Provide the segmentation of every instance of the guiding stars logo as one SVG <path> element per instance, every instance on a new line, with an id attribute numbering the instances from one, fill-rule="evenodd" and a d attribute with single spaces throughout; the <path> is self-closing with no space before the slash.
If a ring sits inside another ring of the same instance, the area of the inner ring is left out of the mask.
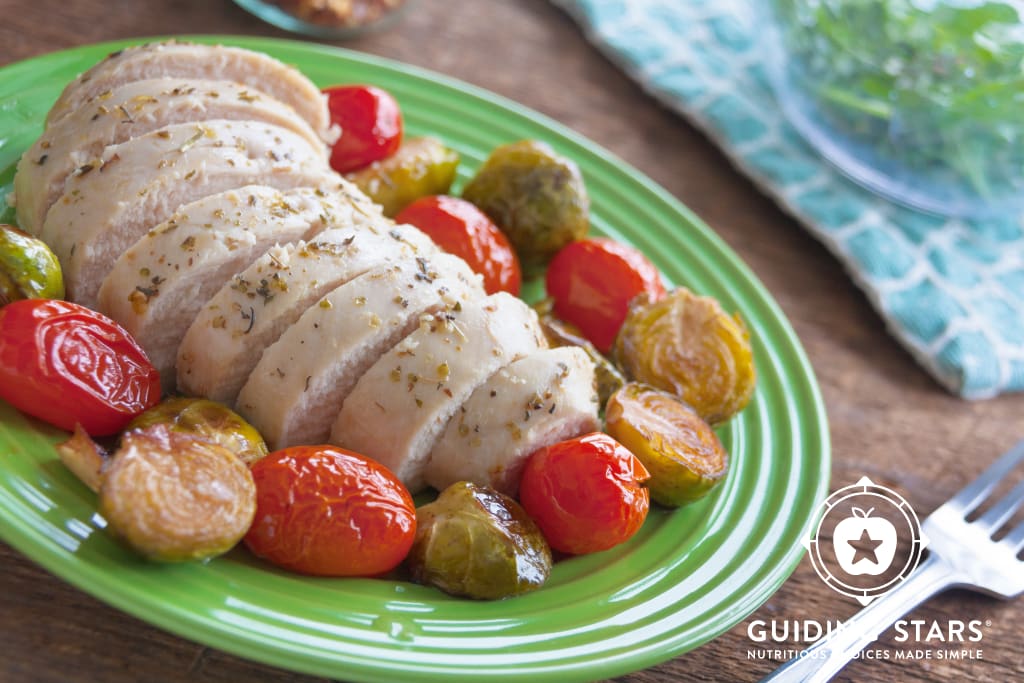
<path id="1" fill-rule="evenodd" d="M 866 605 L 906 579 L 919 564 L 927 539 L 922 533 L 918 517 L 908 502 L 896 492 L 864 477 L 855 484 L 840 489 L 828 497 L 819 508 L 818 522 L 812 533 L 803 543 L 820 578 L 833 589 Z"/>

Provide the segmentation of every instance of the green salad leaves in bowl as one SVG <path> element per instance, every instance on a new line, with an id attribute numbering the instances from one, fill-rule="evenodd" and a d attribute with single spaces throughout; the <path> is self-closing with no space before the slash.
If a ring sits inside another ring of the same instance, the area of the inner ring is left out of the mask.
<path id="1" fill-rule="evenodd" d="M 1024 4 L 1018 0 L 769 0 L 772 16 L 768 50 L 771 80 L 781 105 L 799 132 L 841 171 L 877 193 L 915 208 L 951 216 L 977 217 L 1024 209 Z"/>

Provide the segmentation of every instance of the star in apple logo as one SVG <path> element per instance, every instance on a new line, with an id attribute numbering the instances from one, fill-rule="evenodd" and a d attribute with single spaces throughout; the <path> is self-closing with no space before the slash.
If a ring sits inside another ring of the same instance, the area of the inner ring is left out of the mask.
<path id="1" fill-rule="evenodd" d="M 890 566 L 894 558 L 897 547 L 897 531 L 893 524 L 881 517 L 872 517 L 873 507 L 866 511 L 858 507 L 853 507 L 851 516 L 842 520 L 836 525 L 833 535 L 833 546 L 837 561 L 845 573 L 854 576 L 866 575 L 875 576 L 883 574 Z"/>

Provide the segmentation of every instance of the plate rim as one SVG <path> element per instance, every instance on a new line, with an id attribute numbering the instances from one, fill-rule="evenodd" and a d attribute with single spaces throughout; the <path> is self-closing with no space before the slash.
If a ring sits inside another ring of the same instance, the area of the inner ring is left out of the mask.
<path id="1" fill-rule="evenodd" d="M 170 39 L 241 46 L 249 49 L 298 51 L 313 56 L 355 61 L 454 89 L 538 124 L 615 167 L 670 208 L 698 232 L 706 245 L 715 249 L 715 258 L 725 260 L 745 278 L 747 285 L 776 327 L 776 339 L 785 342 L 784 350 L 798 374 L 805 404 L 803 430 L 813 425 L 818 452 L 817 469 L 803 468 L 803 476 L 816 476 L 811 510 L 827 493 L 831 466 L 831 443 L 825 406 L 814 370 L 788 318 L 764 284 L 731 247 L 686 205 L 641 171 L 597 143 L 548 116 L 490 90 L 432 70 L 388 58 L 334 46 L 288 39 L 225 34 L 195 34 L 189 35 L 140 37 L 85 44 L 39 55 L 0 67 L 0 77 L 32 67 L 36 64 L 72 58 L 89 50 L 112 51 L 131 45 Z M 228 628 L 211 628 L 166 604 L 163 610 L 154 605 L 140 606 L 132 602 L 129 595 L 118 591 L 114 580 L 96 579 L 75 571 L 78 559 L 68 562 L 69 555 L 57 543 L 40 544 L 27 529 L 5 524 L 0 525 L 0 538 L 52 574 L 108 605 L 185 639 L 224 650 L 241 657 L 293 671 L 319 675 L 351 677 L 355 680 L 387 680 L 388 670 L 360 668 L 337 669 L 321 659 L 294 661 L 288 652 L 268 649 Z M 661 663 L 707 643 L 741 622 L 773 595 L 797 567 L 805 552 L 797 542 L 757 583 L 757 591 L 739 611 L 743 613 L 720 621 L 684 650 L 638 656 L 612 667 L 575 665 L 543 674 L 559 676 L 558 680 L 584 680 L 596 676 L 619 675 Z M 399 670 L 409 680 L 439 680 L 441 673 Z M 529 674 L 532 681 L 541 674 Z"/>

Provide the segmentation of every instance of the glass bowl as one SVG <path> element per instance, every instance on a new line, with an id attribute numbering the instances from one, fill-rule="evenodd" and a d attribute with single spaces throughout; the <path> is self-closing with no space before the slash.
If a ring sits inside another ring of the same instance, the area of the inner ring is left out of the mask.
<path id="1" fill-rule="evenodd" d="M 325 40 L 341 40 L 354 38 L 368 32 L 384 28 L 394 21 L 413 0 L 277 0 L 233 0 L 237 5 L 266 22 L 287 31 Z"/>
<path id="2" fill-rule="evenodd" d="M 878 194 L 914 208 L 949 216 L 974 217 L 1024 210 L 1024 28 L 1019 1 L 951 0 L 765 0 L 768 10 L 765 35 L 768 72 L 780 106 L 798 131 L 842 172 Z"/>

